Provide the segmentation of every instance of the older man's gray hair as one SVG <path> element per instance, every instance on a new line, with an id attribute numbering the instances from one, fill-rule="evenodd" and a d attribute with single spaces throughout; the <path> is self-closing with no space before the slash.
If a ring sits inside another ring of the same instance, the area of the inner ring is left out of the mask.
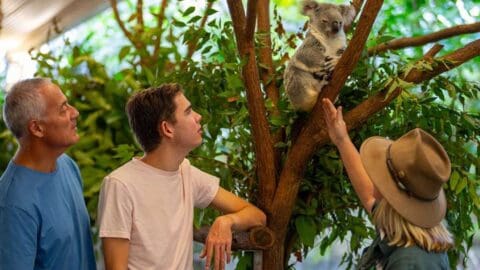
<path id="1" fill-rule="evenodd" d="M 3 108 L 3 117 L 6 124 L 9 129 L 17 139 L 18 139 L 28 134 L 28 122 L 33 119 L 40 119 L 44 113 L 46 108 L 46 104 L 44 99 L 39 90 L 43 87 L 51 83 L 50 79 L 44 78 L 33 78 L 20 81 L 14 84 L 6 96 Z"/>

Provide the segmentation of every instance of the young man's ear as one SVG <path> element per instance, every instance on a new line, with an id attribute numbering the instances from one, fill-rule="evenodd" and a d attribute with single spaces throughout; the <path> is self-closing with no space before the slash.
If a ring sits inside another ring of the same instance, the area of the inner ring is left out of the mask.
<path id="1" fill-rule="evenodd" d="M 40 120 L 30 120 L 28 123 L 28 129 L 29 133 L 36 137 L 42 138 L 45 134 L 45 129 L 43 125 L 38 121 Z"/>
<path id="2" fill-rule="evenodd" d="M 172 124 L 167 121 L 162 121 L 159 125 L 158 130 L 159 128 L 160 135 L 164 137 L 171 138 L 173 137 L 173 133 L 174 129 Z"/>

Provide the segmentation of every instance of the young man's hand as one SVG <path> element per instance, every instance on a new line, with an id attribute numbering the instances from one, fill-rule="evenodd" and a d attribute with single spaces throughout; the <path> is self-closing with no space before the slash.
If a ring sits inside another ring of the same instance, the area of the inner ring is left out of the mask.
<path id="1" fill-rule="evenodd" d="M 214 260 L 214 270 L 223 270 L 225 267 L 225 262 L 230 263 L 231 259 L 232 227 L 233 223 L 233 219 L 227 215 L 218 217 L 212 225 L 208 234 L 204 248 L 201 253 L 200 258 L 206 258 L 205 269 L 210 269 L 211 261 L 213 257 Z"/>

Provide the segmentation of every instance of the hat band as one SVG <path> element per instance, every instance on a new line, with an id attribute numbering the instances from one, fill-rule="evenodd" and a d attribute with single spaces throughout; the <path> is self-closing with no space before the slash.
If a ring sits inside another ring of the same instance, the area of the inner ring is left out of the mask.
<path id="1" fill-rule="evenodd" d="M 415 194 L 410 190 L 406 186 L 401 179 L 407 178 L 404 172 L 403 171 L 399 172 L 395 169 L 395 167 L 391 158 L 390 151 L 392 144 L 390 144 L 387 149 L 386 163 L 390 174 L 398 187 L 403 191 L 407 193 L 410 197 L 413 197 L 419 200 L 429 202 L 436 200 L 438 198 L 438 194 L 433 198 L 426 198 L 419 196 Z"/>

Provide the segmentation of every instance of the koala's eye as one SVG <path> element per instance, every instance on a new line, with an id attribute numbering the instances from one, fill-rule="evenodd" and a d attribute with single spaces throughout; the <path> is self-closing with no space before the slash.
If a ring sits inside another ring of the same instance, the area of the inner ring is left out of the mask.
<path id="1" fill-rule="evenodd" d="M 324 19 L 324 20 L 321 21 L 324 23 L 328 23 L 328 21 Z"/>

